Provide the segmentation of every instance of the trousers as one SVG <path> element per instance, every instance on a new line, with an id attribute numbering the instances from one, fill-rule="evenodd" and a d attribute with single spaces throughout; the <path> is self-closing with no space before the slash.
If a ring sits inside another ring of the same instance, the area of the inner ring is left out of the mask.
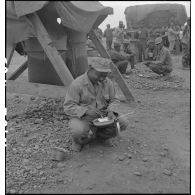
<path id="1" fill-rule="evenodd" d="M 183 43 L 182 45 L 183 49 L 182 59 L 182 63 L 183 67 L 190 67 L 191 63 L 191 53 L 190 48 L 191 50 L 190 45 L 190 43 L 186 44 Z"/>
<path id="2" fill-rule="evenodd" d="M 115 64 L 119 70 L 121 74 L 125 74 L 126 72 L 127 67 L 128 65 L 128 61 L 126 60 L 122 60 L 124 61 L 119 61 L 115 63 Z"/>
<path id="3" fill-rule="evenodd" d="M 139 62 L 143 62 L 141 61 L 145 60 L 145 56 L 146 44 L 146 40 L 144 39 L 140 39 L 138 42 L 137 46 L 138 48 L 139 58 Z"/>
<path id="4" fill-rule="evenodd" d="M 169 43 L 169 51 L 172 52 L 173 52 L 173 51 L 175 44 L 175 40 L 171 41 Z"/>
<path id="5" fill-rule="evenodd" d="M 172 72 L 172 68 L 168 66 L 166 66 L 162 64 L 158 63 L 160 64 L 155 64 L 151 63 L 149 66 L 150 69 L 154 72 L 160 75 L 161 74 L 164 76 L 169 73 Z"/>
<path id="6" fill-rule="evenodd" d="M 112 39 L 106 39 L 106 42 L 107 50 L 111 50 L 112 48 Z"/>
<path id="7" fill-rule="evenodd" d="M 107 139 L 118 136 L 117 135 L 117 130 L 115 125 L 113 125 L 103 128 L 97 128 L 97 127 L 93 125 L 92 121 L 98 117 L 94 116 L 90 116 L 88 115 L 81 119 L 75 118 L 70 119 L 69 122 L 69 126 L 73 138 L 76 143 L 83 144 L 87 143 L 90 134 L 92 134 L 94 138 L 99 138 L 104 140 Z M 125 130 L 128 125 L 128 121 L 123 117 L 120 117 L 118 120 L 120 125 L 120 129 L 121 131 Z"/>
<path id="8" fill-rule="evenodd" d="M 135 54 L 130 54 L 129 58 L 128 59 L 129 62 L 131 66 L 131 69 L 134 69 L 135 65 Z"/>

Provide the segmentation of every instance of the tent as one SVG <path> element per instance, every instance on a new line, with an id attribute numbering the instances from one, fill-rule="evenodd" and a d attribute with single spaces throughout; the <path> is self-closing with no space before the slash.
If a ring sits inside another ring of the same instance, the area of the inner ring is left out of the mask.
<path id="1" fill-rule="evenodd" d="M 40 68 L 31 65 L 32 59 L 36 56 L 35 51 L 43 51 L 40 45 L 36 39 L 36 33 L 34 29 L 31 21 L 26 16 L 32 13 L 36 12 L 47 31 L 52 41 L 52 43 L 56 48 L 56 49 L 61 51 L 65 51 L 69 49 L 75 50 L 74 46 L 67 48 L 67 39 L 73 42 L 70 45 L 76 44 L 80 41 L 80 47 L 84 45 L 86 41 L 85 36 L 91 29 L 99 25 L 105 18 L 108 14 L 112 14 L 113 12 L 112 8 L 103 6 L 98 2 L 84 2 L 76 1 L 68 2 L 58 1 L 54 2 L 44 1 L 7 1 L 6 3 L 7 13 L 6 17 L 7 25 L 7 29 L 6 45 L 8 54 L 13 45 L 21 41 L 26 41 L 26 49 L 28 54 L 29 68 L 29 73 L 30 81 L 34 82 L 40 80 L 39 76 L 34 74 L 33 72 L 40 72 L 41 75 L 43 71 L 45 72 L 46 67 L 42 68 L 45 70 L 40 70 Z M 67 60 L 69 69 L 74 77 L 75 77 L 83 73 L 87 69 L 82 65 L 88 60 L 78 60 L 77 55 L 84 56 L 86 52 L 85 52 L 83 46 L 81 50 L 76 52 L 80 54 L 75 54 L 78 68 L 74 67 L 74 64 L 72 64 L 71 59 Z M 57 22 L 57 18 L 61 17 L 62 23 L 60 26 Z M 36 58 L 40 58 L 42 54 L 36 57 Z M 71 58 L 71 56 L 66 52 L 70 59 Z M 77 44 L 77 49 L 77 51 L 79 47 Z"/>
<path id="2" fill-rule="evenodd" d="M 130 6 L 126 8 L 124 12 L 125 14 L 128 29 L 129 28 L 138 28 L 141 26 L 153 27 L 157 27 L 168 26 L 170 21 L 174 21 L 176 24 L 183 25 L 187 19 L 187 15 L 185 6 L 180 4 L 148 4 L 146 5 L 142 5 Z"/>
<path id="3" fill-rule="evenodd" d="M 16 45 L 19 42 L 24 41 L 25 49 L 27 54 L 28 60 L 23 64 L 8 78 L 7 85 L 7 90 L 11 92 L 28 94 L 32 95 L 54 97 L 64 97 L 65 91 L 66 91 L 64 87 L 69 85 L 76 77 L 84 73 L 88 67 L 87 53 L 86 48 L 87 33 L 95 43 L 104 57 L 109 58 L 105 50 L 99 45 L 99 41 L 96 37 L 94 30 L 108 15 L 113 13 L 113 9 L 109 7 L 106 7 L 96 1 L 6 1 L 6 49 L 7 67 L 8 67 Z M 127 86 L 119 72 L 115 66 L 111 65 L 117 78 L 117 81 L 127 99 L 133 99 L 131 94 Z M 28 69 L 28 79 L 30 83 L 22 83 L 14 81 L 27 67 Z M 58 18 L 61 18 L 61 24 L 57 22 Z"/>
<path id="4" fill-rule="evenodd" d="M 63 26 L 73 30 L 85 33 L 88 33 L 93 26 L 98 26 L 105 18 L 108 14 L 112 14 L 113 12 L 112 8 L 102 6 L 99 2 L 93 1 L 95 2 L 83 1 L 84 2 L 78 1 L 73 1 L 67 2 L 59 1 L 55 2 L 43 1 L 6 1 L 6 5 L 7 39 L 7 44 L 11 44 L 36 36 L 32 26 L 26 18 L 25 16 L 32 13 L 37 12 L 37 13 L 41 19 L 50 35 L 53 36 L 54 39 L 59 36 L 59 33 L 63 34 L 63 27 L 58 25 L 56 19 L 61 15 L 62 22 Z"/>

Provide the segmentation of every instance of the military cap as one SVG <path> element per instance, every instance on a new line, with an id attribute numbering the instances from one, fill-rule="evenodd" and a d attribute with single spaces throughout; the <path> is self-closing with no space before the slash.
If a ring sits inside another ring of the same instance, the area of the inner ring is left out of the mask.
<path id="1" fill-rule="evenodd" d="M 161 43 L 162 42 L 162 38 L 160 37 L 158 37 L 155 39 L 155 43 L 156 45 Z"/>
<path id="2" fill-rule="evenodd" d="M 92 67 L 96 70 L 100 72 L 111 72 L 110 65 L 111 61 L 112 63 L 111 59 L 104 58 L 100 57 L 88 57 L 88 65 Z"/>
<path id="3" fill-rule="evenodd" d="M 147 41 L 147 45 L 151 44 L 149 43 L 154 43 L 154 40 L 151 40 L 151 39 Z"/>

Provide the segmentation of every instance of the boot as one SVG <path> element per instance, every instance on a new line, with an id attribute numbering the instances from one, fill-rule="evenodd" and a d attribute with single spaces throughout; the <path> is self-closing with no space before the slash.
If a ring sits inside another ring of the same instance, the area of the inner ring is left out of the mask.
<path id="1" fill-rule="evenodd" d="M 112 141 L 109 139 L 103 139 L 98 137 L 97 140 L 102 146 L 107 147 L 113 147 Z"/>
<path id="2" fill-rule="evenodd" d="M 78 143 L 73 140 L 72 145 L 72 150 L 75 152 L 80 152 L 82 150 L 83 146 L 83 145 Z"/>

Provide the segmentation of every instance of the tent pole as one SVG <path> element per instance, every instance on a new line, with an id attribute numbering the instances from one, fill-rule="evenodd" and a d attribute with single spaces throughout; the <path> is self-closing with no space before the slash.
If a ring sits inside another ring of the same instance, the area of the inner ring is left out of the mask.
<path id="1" fill-rule="evenodd" d="M 87 52 L 86 49 L 86 33 L 79 32 L 72 30 L 70 31 L 68 36 L 69 40 L 69 46 L 72 56 L 71 54 L 72 62 L 72 71 L 74 75 L 74 79 L 75 78 L 85 73 L 88 68 Z"/>
<path id="2" fill-rule="evenodd" d="M 7 62 L 6 67 L 8 68 L 10 64 L 12 58 L 15 50 L 16 44 L 13 45 L 15 46 L 10 47 L 6 47 L 6 56 Z"/>
<path id="3" fill-rule="evenodd" d="M 112 73 L 114 76 L 120 88 L 125 96 L 128 102 L 129 100 L 129 102 L 133 102 L 135 101 L 134 98 L 127 85 L 123 78 L 118 69 L 114 64 L 115 63 L 111 63 L 111 67 Z M 91 39 L 95 45 L 98 51 L 103 58 L 107 58 L 111 59 L 110 55 L 109 54 L 105 48 L 97 37 L 94 31 L 92 29 L 89 33 L 89 35 Z"/>
<path id="4" fill-rule="evenodd" d="M 59 76 L 61 80 L 65 86 L 68 84 L 69 84 L 74 80 L 71 73 L 70 72 L 62 58 L 58 53 L 57 49 L 52 45 L 52 40 L 51 40 L 47 31 L 41 21 L 39 17 L 36 13 L 32 13 L 34 14 L 30 14 L 27 16 L 33 25 L 36 33 L 37 33 L 37 38 L 46 54 L 50 60 L 54 68 Z"/>
<path id="5" fill-rule="evenodd" d="M 12 74 L 8 79 L 9 80 L 15 80 L 16 79 L 27 69 L 28 65 L 27 59 L 17 70 L 13 73 Z"/>

